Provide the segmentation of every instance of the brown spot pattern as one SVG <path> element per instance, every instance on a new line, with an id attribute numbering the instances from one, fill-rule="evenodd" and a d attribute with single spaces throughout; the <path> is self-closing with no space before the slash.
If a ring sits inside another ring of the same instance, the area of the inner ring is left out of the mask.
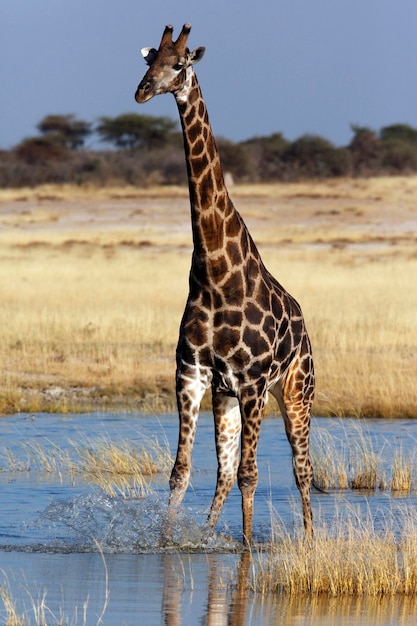
<path id="1" fill-rule="evenodd" d="M 189 54 L 186 44 L 190 28 L 186 26 L 176 41 L 172 40 L 172 29 L 166 30 L 154 59 L 138 89 L 145 83 L 165 91 L 172 91 L 176 97 L 183 131 L 189 181 L 194 247 L 189 296 L 181 324 L 177 352 L 177 399 L 180 417 L 180 430 L 176 460 L 170 478 L 171 507 L 179 506 L 189 481 L 192 451 L 200 402 L 206 387 L 212 386 L 218 466 L 218 480 L 208 520 L 209 526 L 214 527 L 223 504 L 236 478 L 242 493 L 243 533 L 247 544 L 252 539 L 253 497 L 257 482 L 256 453 L 262 415 L 268 389 L 279 402 L 293 456 L 294 477 L 300 492 L 305 528 L 308 535 L 312 534 L 312 518 L 310 500 L 312 469 L 308 450 L 310 415 L 314 392 L 314 370 L 309 339 L 299 305 L 268 272 L 241 217 L 232 204 L 225 186 L 219 157 L 199 84 L 191 66 L 174 75 L 172 69 L 179 60 L 187 59 Z"/>

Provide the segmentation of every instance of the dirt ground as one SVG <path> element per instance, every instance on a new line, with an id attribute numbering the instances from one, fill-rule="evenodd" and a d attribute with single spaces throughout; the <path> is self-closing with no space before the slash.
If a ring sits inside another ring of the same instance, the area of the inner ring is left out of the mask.
<path id="1" fill-rule="evenodd" d="M 417 177 L 394 178 L 346 179 L 334 181 L 272 185 L 233 186 L 230 195 L 259 245 L 279 242 L 316 244 L 369 243 L 415 245 L 417 236 Z M 43 187 L 33 190 L 0 190 L 0 237 L 5 243 L 13 241 L 17 237 L 39 242 L 43 235 L 58 239 L 88 237 L 93 233 L 103 240 L 127 237 L 141 245 L 187 246 L 191 244 L 188 192 L 187 188 L 125 189 L 109 189 L 95 190 L 69 187 Z"/>

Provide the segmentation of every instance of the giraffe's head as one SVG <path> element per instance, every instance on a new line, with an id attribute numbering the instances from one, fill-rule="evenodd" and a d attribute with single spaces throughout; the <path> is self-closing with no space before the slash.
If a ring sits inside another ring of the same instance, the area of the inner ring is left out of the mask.
<path id="1" fill-rule="evenodd" d="M 199 47 L 191 52 L 187 47 L 187 41 L 191 28 L 191 24 L 185 24 L 176 41 L 172 40 L 173 26 L 166 26 L 158 50 L 154 48 L 143 48 L 141 52 L 149 68 L 137 89 L 135 96 L 137 102 L 142 103 L 147 101 L 156 95 L 169 92 L 179 95 L 191 76 L 189 69 L 203 57 L 205 51 L 205 47 Z"/>

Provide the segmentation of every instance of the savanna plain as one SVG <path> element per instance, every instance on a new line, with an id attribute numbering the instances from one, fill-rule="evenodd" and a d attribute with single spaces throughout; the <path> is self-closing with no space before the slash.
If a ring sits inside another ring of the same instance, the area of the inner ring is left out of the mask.
<path id="1" fill-rule="evenodd" d="M 188 194 L 186 187 L 106 187 L 44 186 L 31 189 L 0 190 L 0 280 L 2 300 L 0 311 L 0 412 L 7 420 L 7 414 L 70 413 L 117 411 L 155 414 L 175 410 L 174 379 L 176 342 L 187 291 L 192 246 Z M 395 430 L 395 419 L 417 418 L 417 177 L 410 176 L 262 185 L 231 186 L 230 195 L 244 219 L 269 270 L 301 304 L 313 346 L 317 383 L 313 412 L 316 417 L 390 419 Z M 232 583 L 239 594 L 248 590 L 265 598 L 276 593 L 292 596 L 331 597 L 413 595 L 417 594 L 417 523 L 409 509 L 399 535 L 388 525 L 378 529 L 369 517 L 359 522 L 355 514 L 343 516 L 335 530 L 319 522 L 313 546 L 305 543 L 300 535 L 282 530 L 274 532 L 269 545 L 243 559 Z M 416 492 L 415 454 L 394 454 L 389 480 L 379 474 L 371 441 L 360 436 L 360 451 L 339 459 L 327 437 L 315 442 L 316 480 L 324 489 Z M 89 446 L 94 472 L 87 468 L 86 452 L 78 452 L 84 473 L 107 480 L 107 494 L 125 499 L 127 491 L 111 487 L 118 473 L 141 485 L 139 498 L 146 494 L 146 472 L 129 446 L 104 442 Z M 166 449 L 160 458 L 152 446 L 153 473 L 166 472 L 171 460 Z M 13 599 L 0 587 L 10 624 L 24 623 L 13 611 Z M 59 459 L 47 472 L 62 471 L 68 461 L 55 450 Z M 35 450 L 37 463 L 42 465 L 42 449 Z M 136 466 L 127 470 L 124 462 L 133 458 Z M 210 395 L 203 401 L 203 409 L 210 409 Z M 271 400 L 266 413 L 276 412 Z"/>
<path id="2" fill-rule="evenodd" d="M 187 293 L 192 246 L 187 188 L 88 188 L 43 186 L 36 189 L 0 190 L 0 276 L 2 295 L 0 318 L 1 383 L 0 390 L 0 412 L 70 411 L 117 407 L 149 409 L 173 408 L 175 351 L 179 325 Z M 317 378 L 315 415 L 403 417 L 416 417 L 417 309 L 417 177 L 348 179 L 321 182 L 232 187 L 231 196 L 248 226 L 268 268 L 302 305 L 313 346 Z"/>

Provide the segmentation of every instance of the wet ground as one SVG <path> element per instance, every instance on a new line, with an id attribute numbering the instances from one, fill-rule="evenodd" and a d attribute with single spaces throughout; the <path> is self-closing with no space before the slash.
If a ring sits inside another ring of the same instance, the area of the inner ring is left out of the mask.
<path id="1" fill-rule="evenodd" d="M 240 494 L 236 486 L 232 491 L 222 513 L 215 536 L 208 542 L 200 534 L 214 491 L 216 468 L 212 417 L 201 414 L 194 453 L 194 472 L 174 534 L 175 545 L 168 545 L 161 531 L 166 515 L 168 484 L 167 475 L 158 475 L 153 482 L 153 494 L 141 499 L 112 498 L 80 477 L 64 471 L 46 472 L 40 459 L 34 458 L 34 451 L 41 450 L 53 457 L 55 450 L 72 452 L 76 443 L 83 445 L 104 437 L 114 442 L 125 441 L 140 445 L 147 437 L 156 437 L 175 451 L 178 424 L 176 415 L 93 414 L 89 415 L 16 415 L 0 420 L 0 480 L 2 496 L 0 519 L 0 584 L 14 602 L 18 614 L 26 616 L 27 623 L 37 624 L 33 607 L 43 607 L 49 624 L 56 624 L 63 615 L 70 624 L 145 625 L 248 624 L 359 624 L 364 625 L 415 624 L 417 616 L 417 602 L 412 599 L 399 600 L 290 598 L 282 596 L 261 597 L 239 589 L 239 578 L 250 576 L 252 566 L 241 550 Z M 256 496 L 254 527 L 256 542 L 261 546 L 270 540 L 271 515 L 289 530 L 297 530 L 301 524 L 297 489 L 292 476 L 290 452 L 280 417 L 264 420 L 258 454 L 259 484 Z M 378 490 L 374 493 L 351 491 L 311 494 L 315 514 L 329 520 L 345 506 L 371 511 L 375 519 L 389 509 L 400 509 L 402 500 L 412 507 L 417 499 L 415 494 L 394 498 L 390 492 Z M 399 449 L 413 458 L 417 434 L 417 421 L 364 420 L 360 429 L 389 463 Z M 313 432 L 326 432 L 340 442 L 359 436 L 357 420 L 314 419 Z M 0 602 L 0 620 L 7 615 Z"/>

